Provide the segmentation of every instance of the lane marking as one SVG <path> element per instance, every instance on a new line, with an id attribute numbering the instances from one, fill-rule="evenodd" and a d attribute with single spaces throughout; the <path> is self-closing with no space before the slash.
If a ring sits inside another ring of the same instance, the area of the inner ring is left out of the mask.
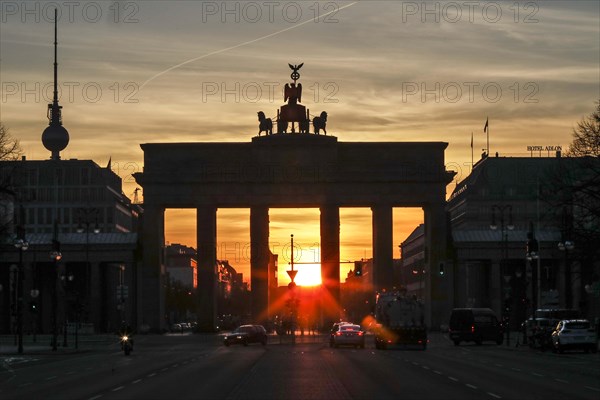
<path id="1" fill-rule="evenodd" d="M 600 388 L 597 388 L 588 386 L 584 386 L 585 388 L 595 391 L 600 392 Z"/>
<path id="2" fill-rule="evenodd" d="M 120 386 L 118 387 L 117 387 L 113 389 L 112 388 L 112 392 L 115 392 L 123 389 L 124 387 L 125 386 Z"/>
<path id="3" fill-rule="evenodd" d="M 95 396 L 88 399 L 89 400 L 95 400 L 102 397 L 102 395 L 97 395 Z"/>
<path id="4" fill-rule="evenodd" d="M 497 367 L 503 367 L 503 365 L 501 364 L 493 364 Z"/>
<path id="5" fill-rule="evenodd" d="M 139 379 L 132 381 L 132 384 L 136 384 L 142 381 L 142 379 Z"/>
<path id="6" fill-rule="evenodd" d="M 539 377 L 544 377 L 544 375 L 537 373 L 533 372 L 532 375 Z"/>
<path id="7" fill-rule="evenodd" d="M 493 397 L 500 399 L 502 397 L 498 395 L 490 392 L 487 392 L 487 394 Z"/>
<path id="8" fill-rule="evenodd" d="M 555 381 L 562 383 L 568 384 L 569 382 L 569 381 L 557 378 L 555 378 Z"/>
<path id="9" fill-rule="evenodd" d="M 511 368 L 511 370 L 518 372 L 519 372 L 522 370 L 518 368 Z"/>
<path id="10" fill-rule="evenodd" d="M 57 378 L 57 376 L 51 376 L 46 378 L 47 381 L 52 380 Z"/>
<path id="11" fill-rule="evenodd" d="M 429 367 L 424 365 L 424 366 L 421 367 L 424 369 L 429 370 L 430 368 Z"/>
<path id="12" fill-rule="evenodd" d="M 32 382 L 28 382 L 26 383 L 20 384 L 19 387 L 23 387 L 27 386 L 32 385 Z"/>
<path id="13" fill-rule="evenodd" d="M 475 386 L 470 384 L 466 384 L 466 386 L 472 389 L 475 389 L 476 391 L 477 387 Z"/>
<path id="14" fill-rule="evenodd" d="M 435 370 L 434 370 L 433 372 L 439 375 L 443 374 L 439 371 Z"/>
<path id="15" fill-rule="evenodd" d="M 447 378 L 453 381 L 458 382 L 458 379 L 451 376 L 450 376 Z"/>
<path id="16" fill-rule="evenodd" d="M 152 373 L 148 375 L 146 376 L 148 377 L 152 377 L 156 375 L 156 373 Z"/>

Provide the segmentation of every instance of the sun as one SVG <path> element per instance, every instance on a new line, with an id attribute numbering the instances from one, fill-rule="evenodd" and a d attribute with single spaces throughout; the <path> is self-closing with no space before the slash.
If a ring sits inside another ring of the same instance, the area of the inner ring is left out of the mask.
<path id="1" fill-rule="evenodd" d="M 320 264 L 304 264 L 302 265 L 298 265 L 293 268 L 299 271 L 298 272 L 295 278 L 295 283 L 300 286 L 317 286 L 321 284 L 321 273 Z"/>

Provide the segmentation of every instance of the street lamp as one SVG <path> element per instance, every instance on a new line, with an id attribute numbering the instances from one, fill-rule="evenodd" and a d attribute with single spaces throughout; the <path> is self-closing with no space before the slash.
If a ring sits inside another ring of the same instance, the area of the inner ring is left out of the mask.
<path id="1" fill-rule="evenodd" d="M 291 317 L 291 325 L 292 343 L 295 344 L 295 336 L 297 313 L 297 300 L 295 296 L 295 289 L 297 285 L 294 281 L 296 275 L 298 271 L 294 269 L 294 250 L 293 233 L 290 236 L 291 245 L 290 264 L 290 270 L 287 271 L 289 278 L 290 276 L 291 281 L 288 285 L 288 289 L 290 290 L 290 297 L 289 301 Z"/>
<path id="2" fill-rule="evenodd" d="M 121 264 L 118 266 L 119 272 L 119 284 L 117 288 L 117 297 L 119 304 L 116 306 L 120 313 L 120 323 L 123 324 L 125 323 L 125 300 L 128 296 L 128 291 L 126 286 L 124 285 L 125 281 L 124 277 L 125 269 L 125 265 Z"/>
<path id="3" fill-rule="evenodd" d="M 412 270 L 412 274 L 419 277 L 419 299 L 422 300 L 423 298 L 423 294 L 424 284 L 423 286 L 424 277 L 426 273 L 424 266 L 420 267 L 416 267 Z"/>
<path id="4" fill-rule="evenodd" d="M 54 222 L 52 245 L 51 251 L 49 253 L 49 258 L 53 261 L 54 265 L 53 269 L 56 277 L 54 283 L 54 287 L 52 303 L 53 317 L 53 322 L 52 351 L 57 351 L 57 338 L 58 334 L 57 329 L 57 284 L 56 279 L 58 276 L 58 263 L 62 258 L 62 254 L 60 250 L 60 243 L 58 240 L 58 222 L 56 219 Z"/>
<path id="5" fill-rule="evenodd" d="M 508 231 L 513 230 L 514 226 L 512 222 L 512 205 L 492 205 L 492 221 L 490 225 L 490 229 L 495 231 L 499 228 L 496 222 L 496 212 L 499 212 L 500 222 L 500 228 L 502 243 L 502 247 L 503 251 L 501 264 L 502 268 L 501 276 L 506 273 L 507 268 L 506 264 L 508 257 Z M 506 341 L 507 345 L 510 345 L 510 308 L 506 306 L 510 304 L 511 287 L 509 285 L 504 295 L 505 305 L 504 310 L 506 314 Z M 505 224 L 505 211 L 508 215 L 508 222 Z M 501 287 L 503 286 L 501 278 Z M 508 286 L 508 279 L 506 283 Z M 508 277 L 510 279 L 509 274 Z"/>
<path id="6" fill-rule="evenodd" d="M 37 304 L 37 298 L 39 297 L 40 291 L 37 289 L 31 289 L 30 291 L 30 295 L 32 299 L 31 308 L 31 312 L 33 315 L 33 340 L 34 344 L 36 342 L 37 326 L 37 315 L 38 311 Z"/>
<path id="7" fill-rule="evenodd" d="M 64 274 L 60 276 L 60 278 L 62 284 L 64 296 L 64 319 L 63 326 L 64 324 L 63 334 L 63 348 L 68 346 L 67 340 L 68 330 L 68 316 L 67 312 L 68 308 L 68 301 L 67 294 L 68 284 L 74 280 L 74 274 Z"/>
<path id="8" fill-rule="evenodd" d="M 534 227 L 532 222 L 529 223 L 529 232 L 527 233 L 526 252 L 526 259 L 529 263 L 531 269 L 532 285 L 532 294 L 531 298 L 532 302 L 532 313 L 534 321 L 536 320 L 535 312 L 541 303 L 541 274 L 540 267 L 539 244 L 535 236 Z M 536 268 L 533 267 L 533 262 L 536 262 Z"/>
<path id="9" fill-rule="evenodd" d="M 571 272 L 571 268 L 569 257 L 569 252 L 575 249 L 575 242 L 568 240 L 563 240 L 557 244 L 559 250 L 564 253 L 565 275 L 565 308 L 572 308 L 572 291 Z"/>
<path id="10" fill-rule="evenodd" d="M 16 291 L 15 295 L 16 303 L 17 331 L 18 339 L 18 355 L 23 353 L 23 297 L 23 251 L 28 250 L 29 244 L 25 238 L 25 230 L 23 226 L 24 214 L 23 205 L 20 209 L 21 217 L 20 224 L 17 228 L 17 237 L 13 245 L 19 250 L 19 260 L 18 267 L 16 271 Z"/>
<path id="11" fill-rule="evenodd" d="M 90 231 L 95 235 L 100 234 L 100 228 L 98 222 L 99 208 L 79 208 L 78 211 L 79 216 L 78 219 L 78 225 L 76 229 L 76 233 L 85 233 L 86 237 L 85 244 L 85 265 L 84 290 L 85 292 L 89 292 L 89 288 L 91 288 L 91 269 L 89 259 L 89 253 Z M 91 226 L 93 220 L 93 229 Z M 77 325 L 80 322 L 76 321 Z"/>
<path id="12" fill-rule="evenodd" d="M 569 259 L 569 252 L 575 249 L 575 243 L 570 239 L 572 222 L 571 216 L 570 216 L 566 206 L 562 209 L 562 221 L 561 240 L 557 246 L 560 251 L 564 252 L 564 270 L 565 276 L 564 280 L 565 286 L 565 308 L 572 308 L 572 296 L 571 267 Z"/>

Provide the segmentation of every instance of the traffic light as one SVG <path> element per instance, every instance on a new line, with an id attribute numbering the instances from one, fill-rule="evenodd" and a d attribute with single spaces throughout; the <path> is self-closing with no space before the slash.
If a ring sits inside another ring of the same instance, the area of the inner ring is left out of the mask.
<path id="1" fill-rule="evenodd" d="M 359 277 L 363 275 L 363 262 L 361 261 L 355 261 L 354 275 Z"/>
<path id="2" fill-rule="evenodd" d="M 35 313 L 34 314 L 38 312 L 38 307 L 37 302 L 33 301 L 31 301 L 29 305 L 30 305 L 30 309 L 31 313 Z"/>
<path id="3" fill-rule="evenodd" d="M 445 274 L 445 266 L 443 262 L 440 262 L 439 265 L 439 275 L 442 276 Z"/>

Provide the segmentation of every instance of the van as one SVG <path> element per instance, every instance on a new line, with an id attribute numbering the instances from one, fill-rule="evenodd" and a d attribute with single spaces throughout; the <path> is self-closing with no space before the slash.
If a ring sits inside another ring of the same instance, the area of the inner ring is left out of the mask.
<path id="1" fill-rule="evenodd" d="M 503 341 L 503 331 L 502 327 L 493 311 L 488 308 L 457 308 L 452 310 L 449 325 L 449 338 L 457 346 L 462 342 L 474 342 L 478 345 L 481 345 L 483 341 L 493 341 L 500 345 Z"/>

